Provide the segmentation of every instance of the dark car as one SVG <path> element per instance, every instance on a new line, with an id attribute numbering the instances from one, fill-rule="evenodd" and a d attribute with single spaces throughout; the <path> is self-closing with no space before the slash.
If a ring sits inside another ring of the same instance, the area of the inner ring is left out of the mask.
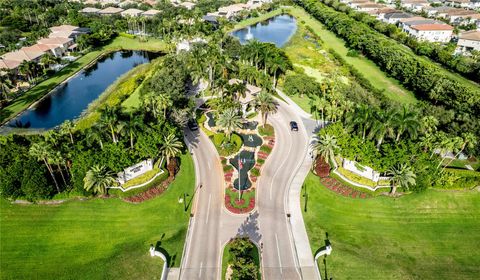
<path id="1" fill-rule="evenodd" d="M 187 124 L 189 128 L 191 131 L 195 131 L 199 129 L 197 122 L 194 120 L 189 120 Z"/>
<path id="2" fill-rule="evenodd" d="M 291 131 L 298 131 L 298 125 L 295 121 L 291 121 L 290 123 Z"/>

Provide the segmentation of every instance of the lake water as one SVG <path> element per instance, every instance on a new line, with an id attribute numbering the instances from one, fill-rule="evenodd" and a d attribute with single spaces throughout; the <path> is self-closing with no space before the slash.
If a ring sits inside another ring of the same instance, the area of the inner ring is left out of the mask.
<path id="1" fill-rule="evenodd" d="M 274 43 L 277 47 L 281 47 L 288 42 L 289 38 L 296 32 L 297 26 L 295 18 L 289 15 L 280 15 L 267 20 L 233 32 L 232 33 L 233 36 L 238 38 L 242 44 L 246 43 L 248 40 L 255 39 L 262 42 L 267 42 Z"/>
<path id="2" fill-rule="evenodd" d="M 160 54 L 142 51 L 118 51 L 109 54 L 101 58 L 96 63 L 80 72 L 50 94 L 40 101 L 32 108 L 25 111 L 8 123 L 8 126 L 13 127 L 22 126 L 26 128 L 47 129 L 52 128 L 60 124 L 66 120 L 72 120 L 78 118 L 91 102 L 98 98 L 105 90 L 109 86 L 119 77 L 133 68 L 141 64 L 146 63 L 159 56 Z"/>

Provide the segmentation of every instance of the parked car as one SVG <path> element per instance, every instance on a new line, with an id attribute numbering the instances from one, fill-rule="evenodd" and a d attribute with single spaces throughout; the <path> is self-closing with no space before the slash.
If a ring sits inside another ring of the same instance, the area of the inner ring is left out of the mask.
<path id="1" fill-rule="evenodd" d="M 194 120 L 189 120 L 187 124 L 189 128 L 191 131 L 195 131 L 199 129 L 197 122 Z"/>
<path id="2" fill-rule="evenodd" d="M 290 123 L 291 131 L 298 131 L 298 125 L 295 121 L 291 121 Z"/>

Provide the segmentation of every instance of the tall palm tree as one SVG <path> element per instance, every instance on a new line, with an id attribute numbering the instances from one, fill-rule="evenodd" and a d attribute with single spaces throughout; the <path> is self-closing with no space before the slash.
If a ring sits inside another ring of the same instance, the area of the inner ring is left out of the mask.
<path id="1" fill-rule="evenodd" d="M 156 99 L 157 105 L 157 106 L 163 110 L 163 117 L 166 118 L 166 113 L 168 108 L 172 106 L 173 106 L 173 102 L 169 95 L 165 93 L 161 93 L 159 94 L 158 94 Z"/>
<path id="2" fill-rule="evenodd" d="M 28 81 L 31 82 L 32 82 L 36 74 L 36 70 L 37 66 L 35 62 L 33 61 L 28 61 L 25 60 L 19 65 L 18 69 L 20 73 L 21 74 L 27 77 Z"/>
<path id="3" fill-rule="evenodd" d="M 410 186 L 414 186 L 416 183 L 416 176 L 409 166 L 405 164 L 400 164 L 388 170 L 386 173 L 393 177 L 391 177 L 392 188 L 391 193 L 392 195 L 395 194 L 396 190 L 398 186 L 402 187 L 408 190 Z"/>
<path id="4" fill-rule="evenodd" d="M 43 161 L 52 178 L 57 189 L 58 193 L 60 193 L 60 189 L 54 174 L 52 166 L 50 165 L 49 158 L 52 157 L 53 151 L 52 147 L 48 144 L 44 142 L 33 143 L 29 150 L 29 154 L 34 157 L 39 161 Z"/>
<path id="5" fill-rule="evenodd" d="M 131 115 L 129 121 L 125 123 L 123 130 L 127 133 L 130 139 L 130 145 L 131 149 L 133 149 L 133 145 L 134 135 L 135 137 L 137 133 L 143 126 L 143 121 L 140 116 L 135 116 Z"/>
<path id="6" fill-rule="evenodd" d="M 183 148 L 183 143 L 172 133 L 171 133 L 164 136 L 160 150 L 162 155 L 166 158 L 167 167 L 170 163 L 170 159 L 176 157 L 181 151 L 182 146 Z"/>
<path id="7" fill-rule="evenodd" d="M 116 134 L 116 127 L 119 121 L 118 117 L 118 113 L 116 109 L 109 107 L 105 107 L 101 112 L 101 123 L 103 123 L 110 131 L 113 144 L 118 142 Z"/>
<path id="8" fill-rule="evenodd" d="M 0 91 L 6 101 L 9 97 L 9 95 L 10 91 L 13 86 L 13 84 L 8 75 L 0 75 Z M 0 72 L 4 70 L 0 69 Z"/>
<path id="9" fill-rule="evenodd" d="M 419 123 L 417 115 L 413 111 L 409 111 L 409 110 L 405 105 L 400 113 L 396 114 L 395 123 L 397 131 L 396 137 L 395 141 L 398 142 L 400 138 L 400 137 L 405 131 L 408 132 L 409 136 L 412 138 L 416 138 L 420 127 L 420 123 Z"/>
<path id="10" fill-rule="evenodd" d="M 112 186 L 117 183 L 114 177 L 114 173 L 104 166 L 96 165 L 93 165 L 89 171 L 87 171 L 86 175 L 83 180 L 84 182 L 84 186 L 85 190 L 89 191 L 93 191 L 95 193 L 105 194 L 107 192 L 107 188 Z"/>
<path id="11" fill-rule="evenodd" d="M 47 53 L 41 57 L 40 60 L 41 65 L 42 63 L 43 69 L 45 69 L 51 65 L 58 62 L 59 60 L 59 59 L 50 53 Z"/>
<path id="12" fill-rule="evenodd" d="M 103 136 L 105 132 L 103 128 L 99 125 L 94 125 L 87 131 L 86 136 L 86 140 L 88 144 L 89 145 L 90 145 L 94 142 L 98 142 L 100 146 L 101 149 L 103 149 Z"/>
<path id="13" fill-rule="evenodd" d="M 262 91 L 256 96 L 255 97 L 254 102 L 253 100 L 255 109 L 259 111 L 261 113 L 264 127 L 267 122 L 268 115 L 274 113 L 276 113 L 278 109 L 278 105 L 271 94 Z"/>
<path id="14" fill-rule="evenodd" d="M 74 140 L 73 136 L 74 126 L 73 122 L 69 120 L 67 120 L 63 122 L 60 127 L 60 133 L 65 135 L 67 134 L 69 135 L 71 144 L 74 144 Z"/>
<path id="15" fill-rule="evenodd" d="M 379 150 L 381 145 L 386 137 L 394 137 L 394 124 L 396 112 L 392 109 L 384 111 L 378 111 L 374 113 L 374 118 L 375 120 L 369 133 L 369 137 L 377 139 L 377 150 Z"/>
<path id="16" fill-rule="evenodd" d="M 467 132 L 462 135 L 462 142 L 460 146 L 460 149 L 454 157 L 443 167 L 442 171 L 445 170 L 446 167 L 449 166 L 454 159 L 458 158 L 459 155 L 463 152 L 466 147 L 470 148 L 474 148 L 477 145 L 478 141 L 476 137 L 473 133 L 469 132 Z"/>
<path id="17" fill-rule="evenodd" d="M 362 139 L 364 141 L 367 135 L 367 130 L 372 126 L 373 120 L 373 113 L 374 113 L 370 106 L 364 105 L 360 105 L 355 109 L 354 113 L 350 115 L 351 117 L 347 119 L 347 121 L 352 127 L 356 127 L 357 128 L 361 131 Z"/>
<path id="18" fill-rule="evenodd" d="M 312 98 L 310 105 L 313 110 L 317 113 L 317 120 L 318 118 L 318 112 L 320 111 L 321 114 L 322 126 L 325 124 L 325 118 L 324 113 L 325 115 L 325 110 L 329 104 L 327 100 L 323 97 L 315 96 L 313 100 Z"/>
<path id="19" fill-rule="evenodd" d="M 335 136 L 327 134 L 323 135 L 321 135 L 318 141 L 314 144 L 313 149 L 314 153 L 318 156 L 319 155 L 324 159 L 327 164 L 329 160 L 336 166 L 335 157 L 335 152 L 339 150 L 340 150 L 340 148 L 337 144 L 337 140 Z"/>
<path id="20" fill-rule="evenodd" d="M 461 147 L 463 142 L 463 139 L 457 136 L 454 137 L 450 137 L 446 136 L 439 139 L 441 141 L 438 143 L 440 150 L 440 155 L 442 158 L 436 168 L 439 169 L 440 167 L 443 163 L 446 158 L 445 156 L 447 152 L 460 150 Z"/>
<path id="21" fill-rule="evenodd" d="M 236 129 L 238 129 L 242 127 L 242 120 L 240 116 L 234 108 L 227 108 L 220 113 L 218 117 L 217 123 L 224 131 L 229 141 L 231 137 L 231 133 Z"/>

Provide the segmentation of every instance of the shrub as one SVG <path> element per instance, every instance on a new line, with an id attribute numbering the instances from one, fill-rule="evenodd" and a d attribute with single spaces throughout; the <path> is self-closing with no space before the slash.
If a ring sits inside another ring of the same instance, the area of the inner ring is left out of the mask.
<path id="1" fill-rule="evenodd" d="M 253 112 L 249 113 L 246 117 L 247 119 L 251 119 L 255 118 L 258 114 L 258 112 Z"/>
<path id="2" fill-rule="evenodd" d="M 377 184 L 373 181 L 356 174 L 343 168 L 344 167 L 339 167 L 337 170 L 338 172 L 348 179 L 354 182 L 372 187 L 375 187 Z"/>
<path id="3" fill-rule="evenodd" d="M 223 170 L 225 173 L 230 171 L 234 169 L 233 168 L 231 165 L 223 165 Z"/>
<path id="4" fill-rule="evenodd" d="M 352 57 L 357 57 L 359 56 L 359 52 L 357 50 L 353 50 L 351 49 L 347 52 L 347 56 Z"/>
<path id="5" fill-rule="evenodd" d="M 224 133 L 216 133 L 210 137 L 218 151 L 220 156 L 228 156 L 238 152 L 240 149 L 243 143 L 241 136 L 237 134 L 233 133 L 231 136 L 230 140 L 228 139 Z"/>
<path id="6" fill-rule="evenodd" d="M 260 158 L 257 160 L 257 162 L 258 164 L 263 165 L 265 162 L 265 160 Z"/>
<path id="7" fill-rule="evenodd" d="M 261 136 L 273 136 L 275 135 L 273 126 L 272 126 L 268 124 L 263 125 L 265 126 L 260 126 L 258 127 L 258 131 Z"/>
<path id="8" fill-rule="evenodd" d="M 257 168 L 252 168 L 254 169 L 250 170 L 250 174 L 253 176 L 257 177 L 260 176 L 260 170 Z"/>
<path id="9" fill-rule="evenodd" d="M 137 38 L 136 37 L 135 35 L 121 32 L 120 34 L 119 32 L 119 36 L 131 39 Z"/>
<path id="10" fill-rule="evenodd" d="M 272 148 L 268 147 L 270 146 L 263 145 L 260 147 L 260 151 L 264 152 L 268 154 L 271 152 Z"/>

